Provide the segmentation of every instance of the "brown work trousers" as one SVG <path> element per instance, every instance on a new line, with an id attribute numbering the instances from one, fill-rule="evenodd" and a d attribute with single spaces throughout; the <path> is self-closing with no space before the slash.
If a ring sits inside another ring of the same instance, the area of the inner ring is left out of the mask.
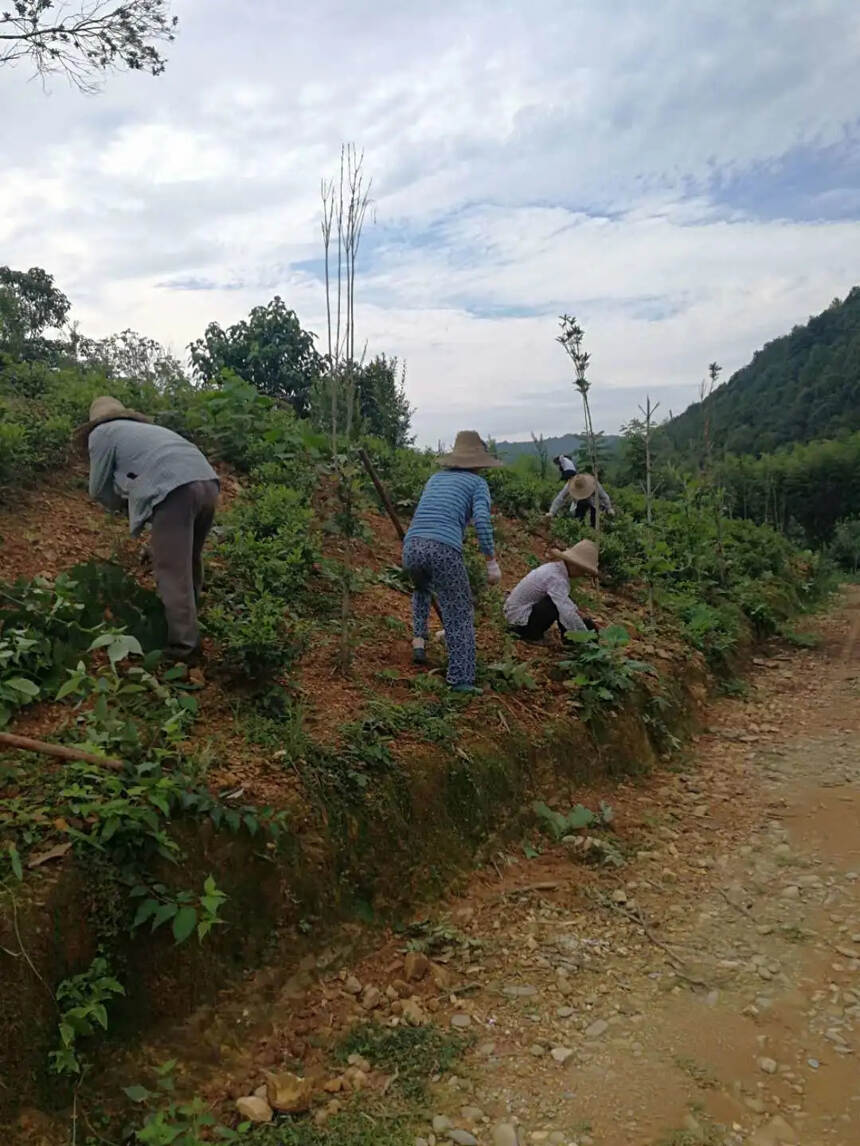
<path id="1" fill-rule="evenodd" d="M 219 493 L 219 483 L 214 480 L 189 482 L 174 489 L 153 511 L 151 529 L 151 550 L 155 577 L 167 619 L 169 652 L 179 657 L 186 657 L 195 651 L 200 643 L 197 615 L 198 598 L 203 584 L 202 550 L 213 521 Z"/>

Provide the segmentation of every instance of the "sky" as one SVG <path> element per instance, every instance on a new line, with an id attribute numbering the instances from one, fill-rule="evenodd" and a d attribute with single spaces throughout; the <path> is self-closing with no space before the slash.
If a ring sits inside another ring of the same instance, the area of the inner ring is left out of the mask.
<path id="1" fill-rule="evenodd" d="M 320 179 L 334 173 L 343 140 L 363 147 L 374 203 L 362 240 L 356 286 L 358 342 L 407 362 L 407 388 L 419 444 L 449 441 L 461 427 L 503 439 L 581 431 L 582 413 L 569 362 L 555 340 L 559 314 L 574 313 L 586 332 L 596 425 L 615 433 L 650 392 L 665 415 L 690 403 L 711 360 L 721 362 L 725 379 L 766 342 L 818 312 L 860 280 L 860 10 L 857 0 L 650 0 L 528 0 L 321 0 L 301 5 L 274 0 L 175 0 L 180 29 L 163 76 L 111 75 L 97 95 L 83 95 L 57 76 L 42 86 L 23 63 L 0 68 L 0 263 L 45 267 L 73 302 L 72 316 L 91 337 L 132 327 L 182 354 L 211 320 L 229 325 L 278 293 L 311 331 L 323 334 L 325 299 L 321 277 Z"/>

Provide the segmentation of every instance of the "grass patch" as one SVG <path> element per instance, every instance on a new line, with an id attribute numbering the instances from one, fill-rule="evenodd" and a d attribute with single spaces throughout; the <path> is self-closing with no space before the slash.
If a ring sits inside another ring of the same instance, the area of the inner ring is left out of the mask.
<path id="1" fill-rule="evenodd" d="M 674 1059 L 676 1067 L 686 1074 L 699 1086 L 704 1089 L 715 1089 L 719 1085 L 718 1080 L 709 1067 L 688 1056 L 680 1055 Z"/>
<path id="2" fill-rule="evenodd" d="M 434 1026 L 388 1028 L 368 1023 L 354 1027 L 337 1047 L 336 1058 L 345 1063 L 350 1055 L 357 1054 L 369 1060 L 373 1067 L 397 1076 L 390 1089 L 409 1101 L 425 1098 L 428 1081 L 433 1077 L 449 1071 L 462 1056 L 471 1041 L 467 1037 L 452 1033 L 444 1033 Z"/>
<path id="3" fill-rule="evenodd" d="M 818 648 L 821 644 L 821 638 L 818 634 L 800 631 L 785 623 L 779 626 L 778 630 L 778 634 L 781 639 L 788 644 L 796 648 L 811 649 Z"/>
<path id="4" fill-rule="evenodd" d="M 276 1126 L 271 1125 L 254 1128 L 242 1141 L 251 1146 L 414 1146 L 414 1128 L 410 1128 L 410 1120 L 405 1117 L 401 1119 L 388 1117 L 378 1120 L 360 1111 L 350 1111 L 333 1117 L 323 1126 L 317 1126 L 313 1121 L 289 1121 Z"/>
<path id="5" fill-rule="evenodd" d="M 697 1109 L 695 1116 L 697 1127 L 672 1130 L 664 1133 L 654 1141 L 653 1146 L 724 1146 L 726 1129 L 712 1122 Z"/>

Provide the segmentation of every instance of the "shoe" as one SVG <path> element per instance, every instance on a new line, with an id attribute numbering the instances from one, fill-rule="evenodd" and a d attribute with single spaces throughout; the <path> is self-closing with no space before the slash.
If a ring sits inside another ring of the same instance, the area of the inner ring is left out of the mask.
<path id="1" fill-rule="evenodd" d="M 483 689 L 475 685 L 462 683 L 463 684 L 449 685 L 450 691 L 463 694 L 479 695 L 483 694 Z"/>
<path id="2" fill-rule="evenodd" d="M 427 661 L 426 648 L 412 648 L 412 663 L 416 665 L 424 665 Z"/>

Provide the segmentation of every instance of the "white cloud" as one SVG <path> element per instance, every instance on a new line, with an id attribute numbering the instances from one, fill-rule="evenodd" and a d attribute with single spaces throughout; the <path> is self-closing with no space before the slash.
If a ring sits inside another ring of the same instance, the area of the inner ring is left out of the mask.
<path id="1" fill-rule="evenodd" d="M 801 222 L 784 207 L 784 218 L 755 217 L 725 189 L 738 177 L 776 181 L 783 158 L 805 152 L 809 172 L 834 142 L 851 151 L 860 96 L 860 9 L 853 0 L 785 0 L 776 7 L 735 0 L 661 0 L 646 6 L 626 0 L 603 6 L 576 0 L 534 0 L 529 5 L 381 0 L 370 6 L 326 0 L 301 8 L 260 0 L 249 16 L 230 0 L 179 0 L 181 27 L 164 77 L 114 76 L 101 96 L 87 99 L 55 82 L 47 96 L 19 68 L 0 71 L 0 99 L 15 112 L 4 117 L 0 217 L 5 262 L 46 266 L 75 302 L 75 316 L 94 334 L 132 325 L 180 348 L 213 320 L 229 322 L 280 292 L 310 327 L 321 330 L 322 295 L 306 264 L 319 256 L 317 204 L 320 175 L 331 173 L 342 138 L 364 144 L 377 198 L 377 227 L 367 235 L 360 315 L 370 348 L 408 358 L 410 390 L 422 438 L 448 437 L 462 419 L 505 433 L 552 430 L 564 412 L 567 364 L 553 340 L 558 310 L 571 310 L 586 323 L 596 386 L 617 388 L 617 403 L 604 406 L 607 430 L 635 409 L 631 387 L 671 383 L 686 395 L 710 359 L 734 369 L 758 346 L 852 286 L 860 260 L 860 229 L 844 179 L 829 196 L 819 171 L 815 202 L 844 216 L 837 222 Z M 197 281 L 213 290 L 167 289 Z"/>

